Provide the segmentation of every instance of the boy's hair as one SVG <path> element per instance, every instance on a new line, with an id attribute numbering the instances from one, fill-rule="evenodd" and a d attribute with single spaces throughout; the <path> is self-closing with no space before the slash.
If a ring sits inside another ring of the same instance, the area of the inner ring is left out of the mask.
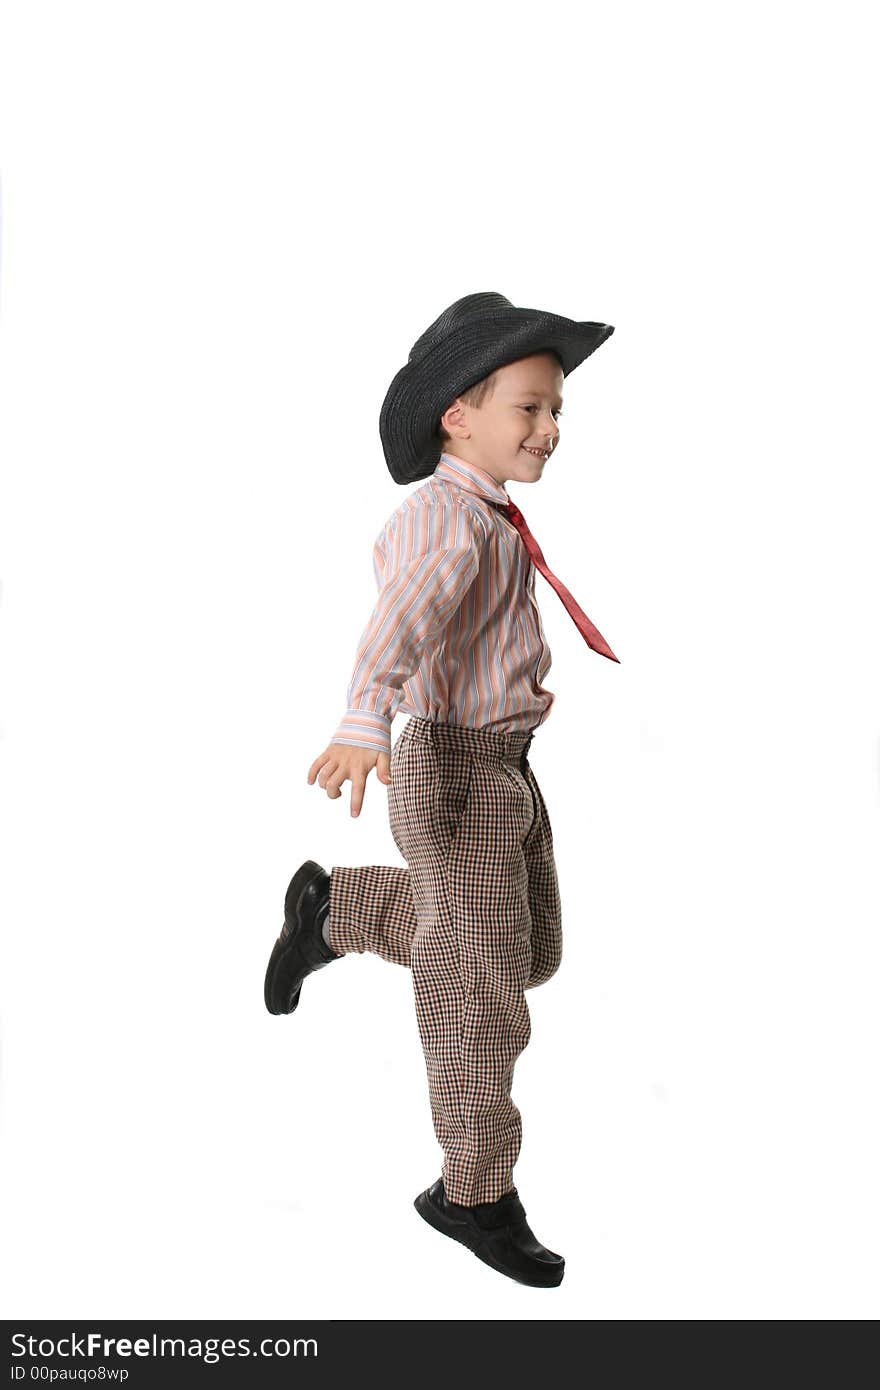
<path id="1" fill-rule="evenodd" d="M 465 404 L 478 408 L 491 396 L 494 389 L 497 369 L 462 392 L 458 393 L 456 399 L 461 399 Z M 436 433 L 442 443 L 452 438 L 439 422 Z"/>

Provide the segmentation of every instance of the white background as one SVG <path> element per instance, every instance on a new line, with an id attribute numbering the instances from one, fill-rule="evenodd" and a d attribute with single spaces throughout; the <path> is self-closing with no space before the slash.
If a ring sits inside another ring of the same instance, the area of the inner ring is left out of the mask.
<path id="1" fill-rule="evenodd" d="M 876 53 L 868 41 L 868 4 L 465 4 L 41 3 L 2 7 L 2 244 L 0 323 L 2 443 L 2 1313 L 8 1317 L 731 1319 L 874 1318 L 878 1310 L 877 932 L 880 747 L 878 616 Z M 440 1172 L 408 973 L 371 956 L 348 957 L 307 982 L 295 1017 L 269 1017 L 261 993 L 289 877 L 300 862 L 402 864 L 387 828 L 387 792 L 371 775 L 360 819 L 305 778 L 341 718 L 355 647 L 375 600 L 370 547 L 405 492 L 390 480 L 377 432 L 380 401 L 415 339 L 449 302 L 480 289 L 617 330 L 566 384 L 562 443 L 539 486 L 511 485 L 547 557 L 621 657 L 619 666 L 589 652 L 551 588 L 537 578 L 558 701 L 530 753 L 554 826 L 566 941 L 563 969 L 529 999 L 534 1033 L 514 1078 L 525 1138 L 515 1177 L 536 1235 L 567 1258 L 565 1283 L 553 1292 L 516 1286 L 428 1228 L 411 1202 Z"/>

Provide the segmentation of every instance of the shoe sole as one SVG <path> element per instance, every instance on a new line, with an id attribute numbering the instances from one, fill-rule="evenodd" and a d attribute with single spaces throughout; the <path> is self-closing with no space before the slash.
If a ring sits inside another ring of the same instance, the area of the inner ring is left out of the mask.
<path id="1" fill-rule="evenodd" d="M 290 905 L 294 906 L 290 926 L 295 931 L 301 924 L 300 911 L 305 892 L 317 875 L 326 872 L 314 861 L 306 861 L 297 871 L 290 882 L 285 898 L 285 921 L 287 921 Z M 279 936 L 273 948 L 266 973 L 264 985 L 264 1002 L 268 1012 L 274 1016 L 283 1016 L 294 1013 L 298 1005 L 302 986 L 302 981 L 297 989 L 292 1003 L 288 1008 L 280 1009 L 273 1007 L 272 995 L 278 964 L 288 949 L 290 938 L 285 941 Z"/>
<path id="2" fill-rule="evenodd" d="M 564 1274 L 564 1264 L 555 1272 L 549 1272 L 543 1279 L 537 1276 L 533 1278 L 507 1269 L 482 1248 L 479 1236 L 465 1223 L 455 1221 L 439 1211 L 424 1191 L 414 1201 L 414 1207 L 421 1217 L 436 1230 L 462 1244 L 478 1258 L 492 1268 L 517 1282 L 533 1287 L 557 1287 L 562 1281 Z"/>

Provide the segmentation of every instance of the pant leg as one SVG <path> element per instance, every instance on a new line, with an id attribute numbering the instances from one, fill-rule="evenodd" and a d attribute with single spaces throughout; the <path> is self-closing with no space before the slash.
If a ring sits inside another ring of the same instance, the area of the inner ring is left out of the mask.
<path id="1" fill-rule="evenodd" d="M 401 750 L 397 778 L 392 781 L 392 813 L 410 872 L 417 922 L 411 960 L 417 1019 L 426 1062 L 434 1129 L 444 1154 L 443 1177 L 448 1199 L 466 1205 L 492 1201 L 513 1189 L 512 1171 L 521 1147 L 521 1115 L 510 1095 L 515 1061 L 530 1039 L 530 1020 L 524 992 L 532 971 L 529 869 L 523 847 L 536 821 L 535 803 L 526 779 L 510 763 L 482 758 L 457 747 L 409 740 Z M 538 899 L 546 885 L 538 880 Z"/>
<path id="2" fill-rule="evenodd" d="M 562 958 L 561 903 L 553 846 L 552 827 L 543 797 L 532 767 L 527 765 L 524 775 L 533 794 L 536 814 L 533 827 L 524 844 L 524 853 L 528 875 L 531 922 L 531 966 L 526 988 L 532 988 L 550 979 L 558 969 Z"/>
<path id="3" fill-rule="evenodd" d="M 330 875 L 328 931 L 330 947 L 339 954 L 372 952 L 391 962 L 409 967 L 417 920 L 409 868 L 382 866 L 333 866 Z M 393 799 L 389 792 L 389 817 L 392 834 L 399 851 L 407 858 L 394 810 Z M 402 734 L 393 744 L 390 761 L 392 785 L 399 779 L 398 765 L 401 742 L 406 742 Z"/>
<path id="4" fill-rule="evenodd" d="M 333 867 L 330 874 L 330 903 L 328 917 L 328 935 L 331 948 L 339 954 L 370 951 L 393 963 L 409 967 L 416 926 L 416 914 L 408 869 L 390 866 Z"/>

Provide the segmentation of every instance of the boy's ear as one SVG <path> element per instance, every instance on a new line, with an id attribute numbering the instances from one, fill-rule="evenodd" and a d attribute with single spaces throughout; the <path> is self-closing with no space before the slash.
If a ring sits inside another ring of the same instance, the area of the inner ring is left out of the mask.
<path id="1" fill-rule="evenodd" d="M 457 397 L 446 409 L 440 419 L 439 424 L 443 426 L 448 430 L 450 425 L 455 426 L 462 424 L 463 420 L 463 404 Z"/>

